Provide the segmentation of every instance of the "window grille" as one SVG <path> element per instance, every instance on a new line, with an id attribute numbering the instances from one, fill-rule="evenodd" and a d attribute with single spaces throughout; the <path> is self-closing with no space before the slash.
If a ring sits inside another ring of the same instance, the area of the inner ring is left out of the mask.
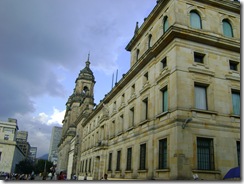
<path id="1" fill-rule="evenodd" d="M 201 170 L 214 170 L 214 153 L 213 144 L 213 140 L 208 138 L 197 138 L 197 151 L 198 169 Z"/>
<path id="2" fill-rule="evenodd" d="M 127 151 L 127 161 L 126 170 L 131 170 L 132 154 L 132 148 L 128 148 Z"/>
<path id="3" fill-rule="evenodd" d="M 161 139 L 163 140 L 159 140 L 159 160 L 158 165 L 159 163 L 159 169 L 163 169 L 167 168 L 167 139 Z"/>
<path id="4" fill-rule="evenodd" d="M 140 144 L 140 162 L 139 169 L 141 170 L 145 170 L 146 168 L 146 144 L 142 144 L 141 146 Z"/>

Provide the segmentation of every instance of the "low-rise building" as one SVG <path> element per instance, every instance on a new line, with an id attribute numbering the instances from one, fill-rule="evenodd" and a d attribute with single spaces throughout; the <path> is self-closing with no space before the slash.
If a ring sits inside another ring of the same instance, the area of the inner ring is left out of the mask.
<path id="1" fill-rule="evenodd" d="M 1 121 L 0 122 L 0 171 L 2 172 L 13 173 L 15 169 L 16 164 L 25 159 L 25 155 L 23 151 L 21 150 L 19 146 L 17 146 L 16 140 L 16 136 L 18 129 L 17 120 L 15 119 L 9 118 L 7 122 Z"/>

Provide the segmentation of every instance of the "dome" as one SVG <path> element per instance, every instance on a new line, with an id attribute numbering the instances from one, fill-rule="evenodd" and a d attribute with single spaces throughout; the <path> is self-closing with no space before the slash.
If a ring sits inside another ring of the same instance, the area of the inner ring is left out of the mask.
<path id="1" fill-rule="evenodd" d="M 89 66 L 90 66 L 90 64 L 89 59 L 87 62 L 86 60 L 86 65 L 84 69 L 81 70 L 77 79 L 76 80 L 76 81 L 82 79 L 89 80 L 93 80 L 91 81 L 95 82 L 95 78 L 92 71 L 91 70 Z"/>

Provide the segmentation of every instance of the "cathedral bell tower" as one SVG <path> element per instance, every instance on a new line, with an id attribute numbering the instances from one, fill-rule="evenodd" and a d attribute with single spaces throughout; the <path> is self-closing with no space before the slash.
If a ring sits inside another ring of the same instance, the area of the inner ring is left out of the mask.
<path id="1" fill-rule="evenodd" d="M 94 106 L 94 91 L 95 79 L 93 73 L 90 68 L 89 53 L 85 68 L 81 70 L 78 77 L 75 82 L 76 84 L 75 90 L 74 93 L 75 93 L 82 96 L 83 98 L 81 103 L 83 103 L 89 106 L 89 108 L 93 108 Z"/>
<path id="2" fill-rule="evenodd" d="M 60 170 L 67 170 L 68 160 L 69 155 L 68 155 L 70 148 L 70 141 L 77 135 L 77 131 L 79 132 L 77 125 L 79 124 L 79 121 L 77 121 L 78 117 L 83 114 L 88 115 L 93 109 L 95 104 L 94 103 L 94 91 L 95 79 L 93 73 L 90 68 L 90 67 L 89 54 L 86 62 L 86 66 L 81 70 L 75 82 L 75 86 L 74 90 L 72 94 L 68 99 L 67 103 L 66 104 L 66 111 L 63 122 L 62 135 L 60 143 L 58 147 L 59 151 L 58 156 L 59 157 L 58 168 Z M 77 159 L 77 155 L 74 155 L 74 159 Z M 76 168 L 75 167 L 71 170 L 75 170 Z"/>
<path id="3" fill-rule="evenodd" d="M 69 98 L 68 102 L 66 104 L 66 111 L 70 111 L 69 116 L 69 125 L 74 125 L 75 121 L 81 112 L 85 110 L 92 110 L 95 104 L 94 103 L 94 92 L 95 78 L 92 71 L 91 71 L 90 67 L 89 54 L 86 62 L 86 66 L 81 70 L 75 82 L 76 84 L 73 93 Z"/>

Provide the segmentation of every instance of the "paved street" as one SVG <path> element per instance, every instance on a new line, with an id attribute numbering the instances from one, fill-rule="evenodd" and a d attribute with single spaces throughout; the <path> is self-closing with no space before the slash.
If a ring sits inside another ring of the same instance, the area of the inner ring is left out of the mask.
<path id="1" fill-rule="evenodd" d="M 36 176 L 35 179 L 37 181 L 42 180 L 42 176 Z M 48 177 L 45 179 L 51 181 L 51 179 L 52 178 Z M 57 180 L 53 178 L 53 181 Z"/>

